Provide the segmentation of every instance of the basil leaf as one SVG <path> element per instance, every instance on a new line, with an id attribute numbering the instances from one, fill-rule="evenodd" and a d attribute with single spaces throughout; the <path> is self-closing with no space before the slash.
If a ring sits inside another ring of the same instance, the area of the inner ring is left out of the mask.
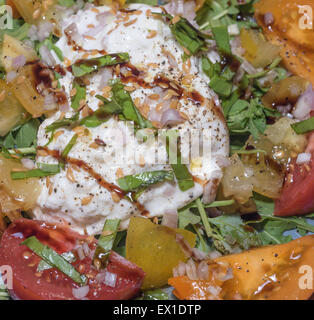
<path id="1" fill-rule="evenodd" d="M 310 132 L 314 130 L 314 117 L 309 118 L 309 119 L 292 124 L 291 126 L 296 133 L 299 134 L 304 134 Z"/>
<path id="2" fill-rule="evenodd" d="M 22 244 L 27 246 L 30 249 L 37 255 L 40 257 L 47 263 L 53 267 L 56 268 L 69 277 L 75 282 L 81 285 L 85 285 L 87 283 L 87 279 L 85 275 L 81 275 L 76 269 L 59 254 L 49 247 L 43 244 L 34 236 L 33 236 L 26 239 Z"/>
<path id="3" fill-rule="evenodd" d="M 90 59 L 82 60 L 72 65 L 72 72 L 75 77 L 81 77 L 88 74 L 98 70 L 103 67 L 108 66 L 112 66 L 118 64 L 124 63 L 129 61 L 129 54 L 127 53 L 119 53 L 115 54 L 111 54 L 105 55 L 101 57 Z"/>
<path id="4" fill-rule="evenodd" d="M 172 171 L 168 171 L 163 170 L 159 171 L 155 171 L 145 172 L 138 174 L 126 176 L 117 180 L 119 187 L 124 191 L 136 191 L 140 188 L 146 188 L 157 183 L 165 181 L 173 181 L 174 179 L 174 175 Z"/>
<path id="5" fill-rule="evenodd" d="M 107 219 L 104 225 L 102 233 L 98 241 L 98 244 L 95 253 L 94 257 L 94 261 L 97 260 L 100 262 L 102 267 L 106 267 L 111 251 L 113 248 L 117 234 L 118 229 L 120 224 L 120 220 L 118 219 Z"/>

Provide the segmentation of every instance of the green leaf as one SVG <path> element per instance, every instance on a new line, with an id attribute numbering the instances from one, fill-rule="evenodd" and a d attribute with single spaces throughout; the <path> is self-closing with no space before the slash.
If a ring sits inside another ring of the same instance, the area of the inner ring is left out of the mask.
<path id="1" fill-rule="evenodd" d="M 40 177 L 38 178 L 50 176 L 60 173 L 60 165 L 46 164 L 39 164 L 39 168 L 26 171 L 13 172 L 13 171 L 10 173 L 12 180 L 22 180 L 26 179 Z"/>
<path id="2" fill-rule="evenodd" d="M 76 81 L 74 81 L 73 84 L 73 89 L 77 90 L 76 91 L 76 93 L 71 99 L 71 107 L 75 110 L 79 109 L 80 105 L 80 103 L 83 99 L 84 102 L 86 98 L 86 88 L 82 86 Z"/>
<path id="3" fill-rule="evenodd" d="M 35 236 L 31 236 L 21 243 L 26 246 L 30 249 L 37 255 L 42 258 L 45 262 L 56 268 L 69 277 L 78 284 L 83 285 L 87 284 L 87 279 L 85 275 L 81 275 L 76 269 L 59 254 L 49 247 L 41 243 Z"/>
<path id="4" fill-rule="evenodd" d="M 94 260 L 97 259 L 101 262 L 102 267 L 106 267 L 111 251 L 113 248 L 117 234 L 118 229 L 120 224 L 120 220 L 118 219 L 107 219 L 104 225 L 102 233 L 98 241 L 98 245 L 97 245 L 94 257 Z"/>
<path id="5" fill-rule="evenodd" d="M 107 66 L 111 66 L 127 62 L 129 61 L 129 54 L 127 53 L 117 53 L 115 54 L 108 54 L 101 57 L 91 59 L 81 60 L 73 65 L 72 66 L 72 72 L 75 77 L 81 77 L 88 74 L 96 71 L 103 67 Z"/>
<path id="6" fill-rule="evenodd" d="M 232 91 L 233 86 L 232 82 L 230 82 L 224 79 L 219 76 L 213 76 L 210 82 L 209 86 L 220 96 L 225 98 L 229 97 Z"/>
<path id="7" fill-rule="evenodd" d="M 74 5 L 75 3 L 75 1 L 73 0 L 58 0 L 58 4 L 60 5 L 68 8 Z"/>
<path id="8" fill-rule="evenodd" d="M 74 126 L 79 123 L 78 122 L 80 112 L 76 112 L 72 117 L 68 118 L 64 118 L 60 120 L 58 120 L 54 122 L 50 125 L 45 128 L 47 129 L 45 129 L 47 133 L 49 132 L 53 132 L 58 129 L 64 127 L 69 127 Z"/>
<path id="9" fill-rule="evenodd" d="M 17 148 L 26 148 L 31 146 L 32 145 L 36 144 L 38 128 L 39 128 L 40 123 L 38 119 L 31 119 L 31 120 L 24 124 L 18 131 L 15 139 L 15 143 Z"/>
<path id="10" fill-rule="evenodd" d="M 299 134 L 304 134 L 310 132 L 314 130 L 314 117 L 309 118 L 309 119 L 292 124 L 291 126 L 296 133 Z"/>
<path id="11" fill-rule="evenodd" d="M 191 212 L 190 208 L 187 208 L 183 210 L 179 210 L 178 214 L 179 216 L 179 228 L 184 229 L 189 225 L 194 225 L 200 223 L 201 219 L 200 217 L 196 215 Z"/>
<path id="12" fill-rule="evenodd" d="M 230 40 L 227 26 L 225 26 L 221 25 L 223 26 L 212 27 L 212 29 L 211 29 L 215 39 L 218 50 L 222 55 L 232 55 L 230 44 Z"/>
<path id="13" fill-rule="evenodd" d="M 68 155 L 71 150 L 75 144 L 78 138 L 78 135 L 76 134 L 75 133 L 69 142 L 64 149 L 61 155 L 64 160 Z"/>
<path id="14" fill-rule="evenodd" d="M 156 289 L 152 290 L 144 291 L 143 296 L 139 299 L 142 300 L 169 300 L 169 295 L 166 293 L 161 289 Z"/>
<path id="15" fill-rule="evenodd" d="M 124 191 L 136 191 L 140 188 L 146 188 L 160 182 L 169 181 L 173 181 L 174 179 L 174 173 L 171 171 L 162 170 L 160 171 L 154 171 L 144 172 L 139 174 L 126 176 L 117 180 L 119 187 Z"/>
<path id="16" fill-rule="evenodd" d="M 262 219 L 254 223 L 263 224 L 263 229 L 260 234 L 260 237 L 264 244 L 273 244 L 284 243 L 291 240 L 291 238 L 283 235 L 284 232 L 289 230 L 296 229 L 304 235 L 310 232 L 314 233 L 314 225 L 312 225 L 306 220 L 309 218 L 313 218 L 314 214 L 308 215 L 304 217 L 298 217 L 294 216 L 290 217 L 278 217 L 273 215 L 274 209 L 274 201 L 256 193 L 254 193 L 254 199 L 258 212 Z"/>
<path id="17" fill-rule="evenodd" d="M 257 232 L 251 227 L 246 226 L 240 216 L 235 214 L 231 215 L 224 214 L 218 217 L 209 219 L 210 224 L 214 225 L 217 229 L 220 235 L 224 240 L 219 242 L 219 246 L 225 247 L 225 249 L 228 253 L 229 249 L 229 245 L 231 247 L 239 246 L 242 250 L 247 250 L 252 247 L 257 247 L 261 245 Z M 217 239 L 216 244 L 217 246 Z"/>

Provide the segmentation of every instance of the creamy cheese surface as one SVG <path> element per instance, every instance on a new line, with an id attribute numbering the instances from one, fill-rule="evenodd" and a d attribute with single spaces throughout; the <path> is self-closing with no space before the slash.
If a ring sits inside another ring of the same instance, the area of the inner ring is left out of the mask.
<path id="1" fill-rule="evenodd" d="M 229 140 L 225 122 L 220 106 L 215 104 L 216 98 L 199 69 L 199 58 L 193 56 L 185 63 L 182 59 L 184 50 L 175 39 L 166 23 L 161 19 L 151 15 L 150 11 L 161 13 L 161 9 L 139 4 L 128 6 L 128 12 L 119 12 L 114 15 L 107 6 L 81 10 L 75 15 L 67 16 L 63 19 L 62 36 L 56 45 L 62 50 L 65 60 L 59 63 L 65 68 L 81 59 L 89 59 L 101 56 L 103 52 L 110 53 L 127 52 L 130 56 L 130 63 L 142 72 L 143 80 L 152 86 L 146 88 L 135 83 L 125 83 L 135 104 L 143 115 L 154 123 L 169 124 L 165 118 L 166 111 L 173 108 L 183 119 L 181 123 L 168 126 L 179 131 L 182 136 L 197 131 L 204 133 L 203 144 L 208 152 L 190 161 L 188 168 L 196 180 L 195 186 L 184 192 L 180 190 L 176 182 L 161 182 L 149 188 L 139 197 L 138 201 L 149 213 L 149 217 L 162 216 L 177 210 L 203 194 L 204 188 L 208 194 L 215 194 L 217 185 L 222 173 L 223 161 L 229 152 Z M 134 131 L 130 124 L 113 117 L 96 128 L 60 128 L 54 133 L 54 137 L 48 149 L 62 152 L 75 133 L 79 135 L 77 142 L 69 153 L 69 157 L 82 160 L 111 184 L 118 185 L 117 179 L 124 175 L 131 175 L 147 171 L 164 170 L 171 170 L 171 166 L 167 163 L 167 153 L 164 143 L 144 143 L 134 136 Z M 80 168 L 68 164 L 58 175 L 41 179 L 42 190 L 34 212 L 34 218 L 49 221 L 66 221 L 75 229 L 81 233 L 96 234 L 101 232 L 104 222 L 108 218 L 118 218 L 122 220 L 122 228 L 127 227 L 130 216 L 141 214 L 136 205 L 125 199 L 121 199 L 97 183 L 96 179 Z M 86 77 L 86 87 L 87 91 L 86 106 L 95 111 L 99 104 L 96 94 L 107 96 L 109 84 L 108 80 L 116 77 L 119 72 L 123 73 L 123 66 L 104 68 Z M 172 89 L 153 85 L 154 80 L 159 74 L 183 88 L 187 92 L 196 92 L 205 99 L 201 103 L 193 99 L 177 97 Z M 69 111 L 64 115 L 59 111 L 42 123 L 38 133 L 38 146 L 46 146 L 51 136 L 45 132 L 45 128 L 62 116 L 71 117 L 75 111 Z M 74 78 L 71 72 L 67 71 L 65 76 L 59 80 L 65 91 L 71 105 L 72 85 Z M 53 157 L 40 154 L 37 161 L 43 163 L 58 163 Z M 185 144 L 183 138 L 181 149 L 182 156 L 188 155 L 192 147 Z M 132 151 L 123 158 L 121 153 L 127 148 Z M 75 51 L 69 38 L 81 49 Z M 156 149 L 159 154 L 159 160 L 156 164 Z"/>

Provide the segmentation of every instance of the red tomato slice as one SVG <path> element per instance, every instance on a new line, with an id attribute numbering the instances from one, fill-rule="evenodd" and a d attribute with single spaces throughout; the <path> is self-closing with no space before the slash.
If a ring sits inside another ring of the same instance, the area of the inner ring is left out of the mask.
<path id="1" fill-rule="evenodd" d="M 41 241 L 52 248 L 60 254 L 69 251 L 76 253 L 75 247 L 79 241 L 85 241 L 87 244 L 88 238 L 80 235 L 66 227 L 51 225 L 41 221 L 37 221 L 26 219 L 19 219 L 10 225 L 3 235 L 0 244 L 0 265 L 10 265 L 13 270 L 13 289 L 9 291 L 13 297 L 24 300 L 76 300 L 72 291 L 81 287 L 56 268 L 46 270 L 41 273 L 37 272 L 37 267 L 41 259 L 26 246 L 20 244 L 27 238 L 34 235 Z M 109 259 L 108 269 L 98 272 L 93 265 L 91 257 L 86 257 L 82 260 L 78 259 L 73 264 L 78 271 L 84 274 L 88 277 L 88 293 L 83 299 L 98 300 L 116 300 L 129 299 L 133 297 L 139 292 L 145 275 L 144 271 L 114 252 L 112 252 Z M 115 287 L 108 286 L 102 280 L 107 271 L 116 275 Z M 89 241 L 88 245 L 91 251 L 96 248 L 96 241 Z"/>
<path id="2" fill-rule="evenodd" d="M 286 175 L 286 178 L 280 198 L 275 203 L 275 209 L 274 214 L 277 216 L 282 216 L 303 215 L 314 212 L 314 152 L 313 154 L 310 163 L 301 165 L 296 164 L 296 159 L 293 160 L 290 166 L 290 168 Z"/>

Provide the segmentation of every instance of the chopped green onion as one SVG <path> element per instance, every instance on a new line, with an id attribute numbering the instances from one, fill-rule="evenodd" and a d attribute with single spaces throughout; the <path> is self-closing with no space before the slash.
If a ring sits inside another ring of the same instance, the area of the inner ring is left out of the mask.
<path id="1" fill-rule="evenodd" d="M 299 134 L 304 134 L 314 130 L 314 117 L 312 117 L 308 119 L 303 121 L 292 124 L 291 126 L 296 133 Z"/>
<path id="2" fill-rule="evenodd" d="M 72 117 L 59 120 L 56 121 L 50 125 L 45 128 L 46 132 L 52 132 L 60 128 L 64 127 L 68 127 L 73 126 L 78 123 L 79 115 L 81 113 L 77 112 L 72 116 Z"/>
<path id="3" fill-rule="evenodd" d="M 129 54 L 127 53 L 118 53 L 116 54 L 111 54 L 105 55 L 101 57 L 90 59 L 82 60 L 72 65 L 72 72 L 75 77 L 81 77 L 88 74 L 98 70 L 99 69 L 106 66 L 110 66 L 127 62 L 129 61 Z"/>
<path id="4" fill-rule="evenodd" d="M 81 285 L 85 285 L 87 283 L 87 279 L 85 275 L 80 274 L 68 261 L 52 249 L 49 247 L 41 243 L 35 236 L 31 236 L 21 243 L 26 246 L 30 249 L 37 255 L 43 259 L 43 260 L 54 268 L 56 268 L 69 277 L 75 282 Z"/>
<path id="5" fill-rule="evenodd" d="M 102 267 L 106 267 L 108 260 L 116 238 L 118 229 L 120 224 L 120 220 L 118 219 L 107 219 L 104 225 L 102 233 L 98 241 L 98 244 L 95 253 L 94 257 L 94 261 L 98 258 L 101 263 Z"/>
<path id="6" fill-rule="evenodd" d="M 47 270 L 53 268 L 52 266 L 43 260 L 41 260 L 38 265 L 37 268 L 37 272 L 41 272 L 45 270 Z M 76 260 L 76 258 L 74 254 L 70 251 L 68 252 L 62 253 L 61 255 L 64 259 L 70 263 L 75 262 Z"/>
<path id="7" fill-rule="evenodd" d="M 66 146 L 61 155 L 64 160 L 68 155 L 71 150 L 75 144 L 78 138 L 78 135 L 76 134 L 75 133 L 69 142 Z"/>
<path id="8" fill-rule="evenodd" d="M 21 180 L 26 179 L 40 177 L 38 178 L 50 176 L 60 173 L 60 165 L 48 164 L 38 164 L 39 168 L 26 171 L 20 171 L 14 172 L 16 171 L 11 171 L 11 176 L 12 180 Z"/>
<path id="9" fill-rule="evenodd" d="M 206 234 L 209 238 L 212 237 L 213 237 L 213 232 L 206 213 L 203 205 L 199 197 L 196 201 L 196 204 L 200 214 L 201 218 L 202 221 L 205 229 Z"/>

